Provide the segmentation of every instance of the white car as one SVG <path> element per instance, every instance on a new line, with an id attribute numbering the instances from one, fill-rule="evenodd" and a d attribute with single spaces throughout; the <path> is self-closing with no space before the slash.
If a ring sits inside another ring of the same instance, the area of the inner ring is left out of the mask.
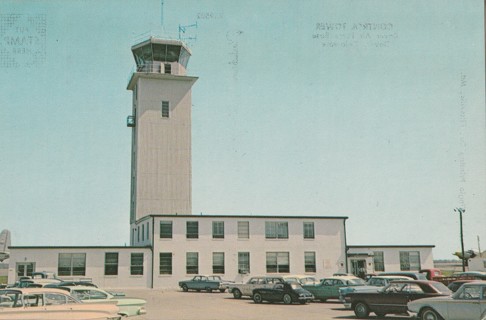
<path id="1" fill-rule="evenodd" d="M 42 320 L 88 319 L 97 320 L 120 320 L 119 309 L 114 303 L 89 304 L 83 303 L 69 295 L 64 291 L 58 289 L 46 288 L 7 288 L 0 291 L 0 320 L 13 320 L 17 319 Z"/>
<path id="2" fill-rule="evenodd" d="M 481 320 L 486 319 L 486 281 L 466 283 L 451 296 L 431 298 L 419 299 L 408 303 L 408 310 L 412 313 L 418 314 L 418 319 L 425 320 L 469 320 L 476 319 Z"/>
<path id="3" fill-rule="evenodd" d="M 119 314 L 125 316 L 133 316 L 146 314 L 145 305 L 146 301 L 142 299 L 123 297 L 115 296 L 110 293 L 99 288 L 88 286 L 75 286 L 71 287 L 60 287 L 65 290 L 70 292 L 72 296 L 86 303 L 92 304 L 93 303 L 107 303 L 111 302 L 116 303 L 119 309 Z"/>

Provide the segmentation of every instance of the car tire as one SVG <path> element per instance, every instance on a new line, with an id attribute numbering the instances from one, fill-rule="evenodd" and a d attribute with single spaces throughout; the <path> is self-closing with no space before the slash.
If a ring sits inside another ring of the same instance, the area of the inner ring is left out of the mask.
<path id="1" fill-rule="evenodd" d="M 242 294 L 240 290 L 238 289 L 234 289 L 233 291 L 233 295 L 235 299 L 240 299 L 242 296 Z"/>
<path id="2" fill-rule="evenodd" d="M 292 298 L 289 294 L 285 294 L 283 297 L 283 300 L 284 304 L 291 304 L 292 302 Z"/>
<path id="3" fill-rule="evenodd" d="M 253 301 L 258 304 L 262 303 L 263 301 L 263 299 L 260 293 L 255 293 L 253 296 Z"/>
<path id="4" fill-rule="evenodd" d="M 326 299 L 320 299 L 321 302 L 326 302 L 328 300 Z"/>
<path id="5" fill-rule="evenodd" d="M 424 320 L 443 320 L 443 318 L 434 310 L 430 308 L 425 308 L 420 314 L 420 315 L 419 319 Z"/>
<path id="6" fill-rule="evenodd" d="M 354 308 L 354 312 L 357 318 L 368 318 L 370 312 L 369 307 L 365 304 L 367 303 L 359 302 L 355 304 Z"/>
<path id="7" fill-rule="evenodd" d="M 187 285 L 184 284 L 181 286 L 183 291 L 186 292 L 188 292 L 188 288 Z"/>

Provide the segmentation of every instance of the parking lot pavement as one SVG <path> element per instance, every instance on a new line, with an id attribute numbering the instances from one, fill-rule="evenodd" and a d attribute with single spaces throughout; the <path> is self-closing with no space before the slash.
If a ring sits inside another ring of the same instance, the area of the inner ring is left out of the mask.
<path id="1" fill-rule="evenodd" d="M 258 320 L 302 319 L 310 320 L 337 319 L 357 319 L 352 310 L 345 310 L 339 301 L 321 302 L 315 302 L 304 305 L 297 304 L 289 305 L 274 303 L 255 304 L 250 298 L 235 299 L 228 293 L 185 292 L 174 290 L 167 291 L 144 289 L 137 290 L 129 289 L 125 290 L 116 290 L 125 292 L 127 297 L 135 297 L 147 300 L 146 306 L 147 314 L 129 318 L 133 320 L 153 320 L 166 319 L 189 320 L 221 320 L 232 319 Z M 405 316 L 387 316 L 386 319 L 412 319 Z M 373 313 L 369 319 L 376 319 Z"/>

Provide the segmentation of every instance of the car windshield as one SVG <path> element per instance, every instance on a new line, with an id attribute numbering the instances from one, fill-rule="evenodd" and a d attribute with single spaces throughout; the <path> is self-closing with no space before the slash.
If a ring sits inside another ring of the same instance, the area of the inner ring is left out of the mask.
<path id="1" fill-rule="evenodd" d="M 442 283 L 438 282 L 432 282 L 431 284 L 435 289 L 441 293 L 446 294 L 452 294 L 452 291 L 446 286 Z"/>
<path id="2" fill-rule="evenodd" d="M 457 291 L 452 295 L 453 299 L 464 300 L 472 300 L 479 299 L 480 297 L 480 293 L 481 287 L 479 286 L 472 286 L 464 285 Z"/>
<path id="3" fill-rule="evenodd" d="M 366 283 L 363 279 L 359 278 L 355 278 L 357 279 L 353 279 L 347 280 L 347 285 L 352 286 L 361 285 L 365 285 Z"/>
<path id="4" fill-rule="evenodd" d="M 290 284 L 291 288 L 295 290 L 296 289 L 301 289 L 302 287 L 299 283 L 295 282 L 291 282 Z"/>

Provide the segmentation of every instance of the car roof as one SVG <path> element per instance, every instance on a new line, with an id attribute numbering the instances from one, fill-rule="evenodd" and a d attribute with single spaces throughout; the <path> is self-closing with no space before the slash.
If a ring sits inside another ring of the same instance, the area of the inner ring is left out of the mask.
<path id="1" fill-rule="evenodd" d="M 392 279 L 409 280 L 414 280 L 410 277 L 408 277 L 404 275 L 381 275 L 377 276 L 373 276 L 369 279 L 376 279 L 374 278 L 385 279 Z"/>
<path id="2" fill-rule="evenodd" d="M 63 288 L 67 288 L 71 291 L 72 290 L 93 290 L 104 291 L 102 289 L 90 286 L 68 286 Z"/>
<path id="3" fill-rule="evenodd" d="M 3 289 L 0 289 L 0 291 L 17 291 L 22 293 L 23 294 L 28 294 L 47 293 L 58 293 L 67 294 L 64 290 L 52 288 L 7 288 Z"/>
<path id="4" fill-rule="evenodd" d="M 321 279 L 321 280 L 332 279 L 348 280 L 353 279 L 361 279 L 361 278 L 354 276 L 329 276 L 331 277 L 326 277 Z"/>
<path id="5" fill-rule="evenodd" d="M 471 281 L 473 282 L 468 282 L 463 285 L 472 286 L 482 286 L 486 285 L 486 281 Z"/>

